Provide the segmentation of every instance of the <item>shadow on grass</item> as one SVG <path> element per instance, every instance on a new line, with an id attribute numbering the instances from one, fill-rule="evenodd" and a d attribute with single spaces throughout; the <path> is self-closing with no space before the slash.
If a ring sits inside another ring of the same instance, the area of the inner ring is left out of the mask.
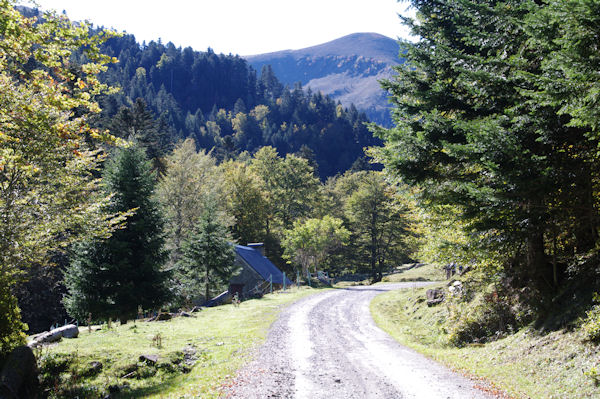
<path id="1" fill-rule="evenodd" d="M 171 376 L 166 376 L 162 379 L 148 386 L 135 388 L 129 388 L 111 397 L 122 399 L 130 399 L 145 398 L 151 395 L 158 395 L 171 393 L 175 394 L 175 392 L 169 392 L 183 385 L 183 380 L 191 373 L 186 373 L 184 374 L 175 374 Z M 125 383 L 123 380 L 119 385 Z M 194 372 L 193 368 L 191 372 Z"/>

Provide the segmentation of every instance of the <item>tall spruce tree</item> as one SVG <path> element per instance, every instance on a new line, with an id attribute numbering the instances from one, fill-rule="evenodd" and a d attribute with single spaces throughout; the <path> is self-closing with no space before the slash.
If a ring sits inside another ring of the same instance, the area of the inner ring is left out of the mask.
<path id="1" fill-rule="evenodd" d="M 389 130 L 374 128 L 378 135 L 387 141 L 381 155 L 389 170 L 401 176 L 404 181 L 420 187 L 425 203 L 458 205 L 473 239 L 472 245 L 483 245 L 492 251 L 505 254 L 504 271 L 516 285 L 528 285 L 546 293 L 558 283 L 557 262 L 551 260 L 555 224 L 568 228 L 567 236 L 578 235 L 582 238 L 565 242 L 564 253 L 572 258 L 574 252 L 590 247 L 596 241 L 594 229 L 586 228 L 584 232 L 571 220 L 581 208 L 596 217 L 590 198 L 593 176 L 586 155 L 589 149 L 582 131 L 569 126 L 569 119 L 560 116 L 556 104 L 540 101 L 534 97 L 544 73 L 541 61 L 550 56 L 551 48 L 532 41 L 533 16 L 543 11 L 546 6 L 544 2 L 508 0 L 416 0 L 411 2 L 416 9 L 418 21 L 404 19 L 416 35 L 422 37 L 418 42 L 402 44 L 408 62 L 398 67 L 399 76 L 383 85 L 393 94 L 395 127 Z"/>
<path id="2" fill-rule="evenodd" d="M 106 192 L 114 194 L 107 211 L 115 213 L 133 210 L 133 214 L 128 217 L 123 228 L 118 230 L 108 239 L 83 243 L 76 248 L 73 259 L 65 274 L 65 283 L 69 293 L 65 300 L 65 306 L 70 315 L 80 320 L 87 319 L 89 313 L 93 319 L 119 318 L 123 324 L 136 315 L 139 307 L 145 310 L 155 309 L 165 304 L 169 297 L 169 290 L 167 285 L 169 273 L 161 269 L 166 260 L 167 254 L 163 247 L 164 242 L 163 223 L 157 204 L 153 198 L 155 178 L 144 150 L 134 145 L 118 151 L 106 166 L 103 175 L 103 181 Z"/>
<path id="3" fill-rule="evenodd" d="M 198 296 L 198 292 L 203 288 L 205 300 L 209 300 L 215 289 L 225 285 L 236 269 L 234 265 L 235 255 L 231 237 L 226 225 L 214 202 L 210 202 L 206 205 L 205 209 L 186 239 L 183 243 L 183 251 L 182 256 L 177 265 L 177 269 L 185 286 L 184 292 L 190 300 Z"/>

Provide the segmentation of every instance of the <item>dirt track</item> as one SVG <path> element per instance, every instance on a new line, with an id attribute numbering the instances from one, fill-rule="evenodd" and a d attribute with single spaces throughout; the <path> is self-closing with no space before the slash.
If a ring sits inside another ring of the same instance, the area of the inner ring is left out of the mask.
<path id="1" fill-rule="evenodd" d="M 420 283 L 398 283 L 385 285 L 358 287 L 329 291 L 309 297 L 295 303 L 282 311 L 280 317 L 272 326 L 266 341 L 254 361 L 242 370 L 226 393 L 226 397 L 237 398 L 325 398 L 329 399 L 346 398 L 458 398 L 492 398 L 474 387 L 475 383 L 400 345 L 375 325 L 370 315 L 369 304 L 372 298 L 381 293 L 394 289 L 411 287 Z"/>

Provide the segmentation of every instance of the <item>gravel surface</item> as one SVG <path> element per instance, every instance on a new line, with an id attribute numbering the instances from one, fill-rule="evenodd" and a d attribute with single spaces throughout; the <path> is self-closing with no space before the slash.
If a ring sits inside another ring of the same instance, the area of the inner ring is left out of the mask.
<path id="1" fill-rule="evenodd" d="M 472 398 L 476 399 L 493 397 L 475 388 L 474 382 L 401 345 L 375 325 L 370 315 L 369 304 L 373 297 L 386 291 L 423 285 L 428 283 L 398 283 L 385 285 L 354 287 L 329 291 L 302 299 L 283 310 L 279 318 L 272 326 L 265 343 L 258 352 L 256 359 L 240 371 L 234 381 L 224 392 L 226 398 L 325 398 L 329 399 L 344 398 Z"/>

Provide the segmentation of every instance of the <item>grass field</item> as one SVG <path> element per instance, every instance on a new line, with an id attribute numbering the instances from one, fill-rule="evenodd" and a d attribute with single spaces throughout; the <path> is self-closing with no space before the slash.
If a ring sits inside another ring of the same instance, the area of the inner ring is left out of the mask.
<path id="1" fill-rule="evenodd" d="M 401 343 L 437 360 L 451 368 L 459 370 L 469 375 L 490 381 L 516 398 L 600 398 L 600 389 L 598 385 L 600 381 L 600 352 L 597 346 L 583 342 L 580 331 L 562 331 L 542 332 L 532 329 L 525 329 L 507 337 L 490 343 L 457 348 L 446 345 L 446 334 L 443 328 L 443 323 L 448 314 L 448 310 L 444 304 L 428 308 L 424 300 L 426 288 L 388 292 L 377 297 L 371 302 L 371 311 L 377 324 Z"/>
<path id="2" fill-rule="evenodd" d="M 52 397 L 82 397 L 89 398 L 104 397 L 111 386 L 113 391 L 120 390 L 116 398 L 215 398 L 219 396 L 220 387 L 227 382 L 237 369 L 250 359 L 253 350 L 264 340 L 267 330 L 283 306 L 319 290 L 308 288 L 302 288 L 268 295 L 259 300 L 251 300 L 241 303 L 239 307 L 228 305 L 212 308 L 205 308 L 194 317 L 179 317 L 169 321 L 153 322 L 138 322 L 92 332 L 83 329 L 78 339 L 64 340 L 56 345 L 42 349 L 38 354 L 46 372 L 53 372 L 44 377 Z M 102 371 L 94 376 L 89 376 L 91 362 L 102 362 Z M 158 355 L 158 363 L 152 364 L 138 360 L 141 355 Z M 196 361 L 193 366 L 186 365 L 190 361 Z"/>
<path id="3" fill-rule="evenodd" d="M 445 280 L 445 274 L 441 266 L 430 264 L 421 264 L 419 265 L 408 264 L 399 266 L 391 273 L 383 277 L 382 282 L 397 282 L 420 281 L 441 281 Z"/>

